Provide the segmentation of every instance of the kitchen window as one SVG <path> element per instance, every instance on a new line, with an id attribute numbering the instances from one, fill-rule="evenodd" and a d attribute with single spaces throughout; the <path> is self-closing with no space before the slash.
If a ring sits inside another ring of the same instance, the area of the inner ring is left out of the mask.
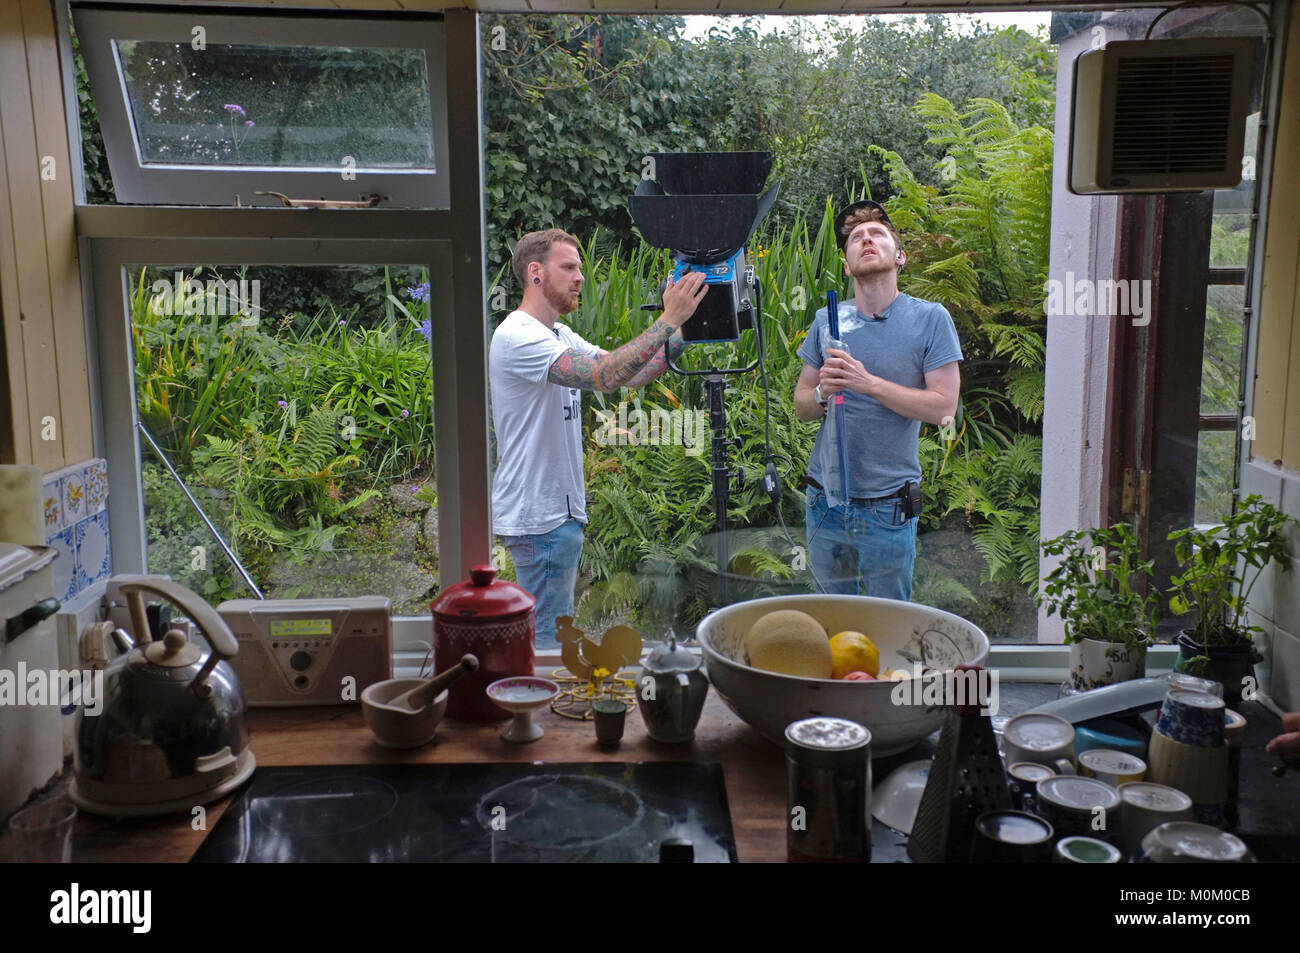
<path id="1" fill-rule="evenodd" d="M 119 204 L 87 204 L 85 181 L 78 182 L 77 223 L 91 323 L 92 386 L 97 393 L 96 446 L 109 463 L 112 567 L 115 573 L 166 572 L 212 600 L 251 594 L 151 446 L 151 439 L 193 479 L 191 489 L 233 549 L 263 562 L 253 579 L 268 597 L 328 597 L 372 593 L 392 598 L 398 659 L 423 657 L 431 637 L 427 603 L 443 578 L 459 579 L 488 556 L 487 381 L 472 369 L 486 367 L 479 117 L 445 115 L 446 99 L 478 100 L 472 15 L 383 17 L 315 14 L 268 16 L 60 5 L 67 64 L 74 19 L 88 68 Z M 364 191 L 387 196 L 374 207 L 285 208 L 256 190 L 354 203 Z M 222 404 L 220 428 L 211 423 L 213 374 L 244 387 L 244 398 Z M 194 59 L 176 31 L 205 26 L 208 60 Z M 291 101 L 285 106 L 252 81 L 271 76 Z M 357 160 L 353 178 L 332 155 L 344 149 Z"/>
<path id="2" fill-rule="evenodd" d="M 224 205 L 276 204 L 272 191 L 298 198 L 364 201 L 375 195 L 384 207 L 448 207 L 446 88 L 440 67 L 444 59 L 444 31 L 438 18 L 407 18 L 398 23 L 376 18 L 224 15 L 205 10 L 172 13 L 77 5 L 72 12 L 100 118 L 118 202 L 137 204 Z"/>
<path id="3" fill-rule="evenodd" d="M 483 275 L 482 157 L 476 144 L 484 129 L 474 108 L 443 115 L 448 134 L 439 136 L 438 103 L 478 102 L 478 26 L 475 15 L 449 14 L 445 24 L 447 65 L 427 68 L 432 139 L 425 143 L 417 125 L 383 139 L 382 157 L 359 163 L 357 180 L 303 165 L 304 142 L 337 143 L 337 120 L 312 128 L 284 112 L 269 120 L 284 146 L 272 156 L 263 137 L 252 85 L 239 77 L 239 62 L 254 41 L 312 71 L 329 59 L 303 50 L 325 48 L 337 25 L 360 22 L 351 17 L 229 15 L 246 29 L 206 34 L 212 51 L 214 35 L 231 81 L 212 101 L 220 98 L 221 123 L 208 122 L 208 139 L 164 111 L 151 113 L 160 84 L 140 86 L 135 77 L 136 62 L 152 62 L 177 52 L 176 23 L 195 19 L 190 13 L 135 11 L 125 24 L 174 17 L 167 31 L 97 29 L 95 14 L 125 11 L 78 6 L 75 17 L 85 47 L 97 43 L 105 63 L 91 70 L 110 156 L 118 139 L 114 178 L 125 167 L 127 184 L 118 184 L 118 201 L 249 204 L 269 174 L 310 176 L 298 195 L 318 193 L 328 183 L 327 197 L 352 200 L 375 187 L 361 180 L 363 170 L 389 176 L 390 186 L 406 173 L 382 169 L 382 161 L 424 163 L 423 143 L 433 151 L 432 168 L 412 173 L 447 185 L 457 174 L 457 189 L 447 189 L 449 211 L 433 211 L 436 201 L 418 196 L 407 200 L 415 208 L 323 209 L 307 213 L 284 209 L 82 207 L 77 211 L 80 234 L 90 239 L 100 335 L 121 335 L 126 323 L 129 268 L 143 264 L 232 262 L 248 266 L 395 266 L 428 268 L 431 284 L 449 289 L 430 310 L 441 309 L 447 351 L 435 345 L 432 356 L 435 392 L 435 429 L 439 460 L 455 462 L 438 474 L 441 578 L 464 578 L 470 562 L 487 561 L 489 549 L 488 489 L 489 481 L 484 321 L 485 301 L 494 310 L 508 311 Z M 107 452 L 129 456 L 126 472 L 140 479 L 143 456 L 128 423 L 137 411 L 124 392 L 109 400 L 107 393 L 124 387 L 117 375 L 132 367 L 125 346 L 118 349 L 100 370 Z M 672 569 L 651 553 L 639 571 L 616 578 L 599 596 L 608 598 L 607 606 L 592 606 L 592 616 L 607 616 L 649 588 L 668 611 L 688 594 L 675 587 Z M 408 26 L 428 18 L 366 17 L 365 21 L 381 24 L 382 43 L 368 35 L 342 62 L 330 60 L 330 68 L 351 69 L 371 51 L 410 50 Z M 120 571 L 143 565 L 144 521 L 138 506 L 121 514 L 125 529 L 113 535 L 115 566 Z M 753 542 L 795 560 L 778 527 L 765 525 L 757 516 L 732 543 L 733 556 Z M 1258 253 L 1231 265 L 1237 272 L 1216 276 L 1210 300 L 1232 324 L 1232 296 L 1243 286 L 1237 271 L 1258 267 Z M 949 571 L 950 560 L 938 541 L 922 541 L 921 558 L 933 582 Z M 1016 631 L 989 631 L 994 638 L 1023 641 L 1035 638 L 1032 612 L 1017 611 Z M 132 167 L 162 176 L 149 181 L 187 183 L 180 192 L 129 185 Z M 295 23 L 300 43 L 288 42 L 290 35 L 254 34 L 252 25 L 277 20 Z M 1230 435 L 1207 426 L 1201 463 Z M 744 575 L 764 572 L 758 560 L 741 560 L 732 568 Z M 972 554 L 970 533 L 942 544 Z M 1226 351 L 1214 358 L 1217 370 L 1229 369 L 1234 357 Z M 1213 497 L 1212 479 L 1223 475 L 1206 467 L 1205 499 Z M 1140 32 L 1152 15 L 1145 11 L 1128 25 Z M 711 561 L 706 539 L 699 561 L 706 574 Z M 120 435 L 130 440 L 130 452 L 115 450 Z M 427 637 L 427 620 L 409 629 Z M 1022 656 L 1026 650 L 1009 646 L 1007 658 Z M 790 525 L 798 547 L 804 528 Z M 693 412 L 703 406 L 695 399 L 682 409 Z M 774 385 L 774 402 L 787 395 Z M 402 193 L 394 186 L 389 205 Z M 1116 201 L 1088 198 L 1090 204 Z M 688 418 L 676 422 L 684 432 Z M 154 117 L 141 123 L 136 114 Z M 1218 406 L 1203 413 L 1224 413 Z"/>

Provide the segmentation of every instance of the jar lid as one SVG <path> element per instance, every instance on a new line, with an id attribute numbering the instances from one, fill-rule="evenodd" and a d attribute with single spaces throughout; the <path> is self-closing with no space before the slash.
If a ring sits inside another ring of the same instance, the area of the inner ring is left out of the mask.
<path id="1" fill-rule="evenodd" d="M 651 674 L 665 674 L 677 672 L 690 672 L 700 667 L 701 659 L 697 654 L 677 644 L 675 633 L 670 629 L 664 642 L 651 651 L 642 664 L 643 670 Z"/>
<path id="2" fill-rule="evenodd" d="M 535 598 L 521 587 L 511 582 L 494 579 L 497 571 L 492 565 L 477 565 L 471 568 L 470 580 L 453 585 L 431 602 L 430 607 L 433 615 L 458 621 L 473 619 L 498 619 L 531 611 L 536 603 Z"/>
<path id="3" fill-rule="evenodd" d="M 814 717 L 793 722 L 786 728 L 785 735 L 791 746 L 818 751 L 841 752 L 868 747 L 871 737 L 870 732 L 863 726 L 846 719 L 827 717 Z"/>

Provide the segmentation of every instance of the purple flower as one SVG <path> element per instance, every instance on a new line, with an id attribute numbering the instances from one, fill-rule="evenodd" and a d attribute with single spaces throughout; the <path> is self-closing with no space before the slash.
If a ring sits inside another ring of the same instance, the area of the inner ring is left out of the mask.
<path id="1" fill-rule="evenodd" d="M 279 407 L 285 409 L 289 406 L 287 401 L 282 399 L 277 402 Z"/>
<path id="2" fill-rule="evenodd" d="M 255 122 L 251 120 L 246 120 L 245 125 L 247 127 L 251 127 L 255 126 Z"/>
<path id="3" fill-rule="evenodd" d="M 421 335 L 425 338 L 426 342 L 431 342 L 432 334 L 432 324 L 431 319 L 425 319 L 418 330 Z"/>
<path id="4" fill-rule="evenodd" d="M 404 409 L 400 411 L 400 416 L 404 419 L 408 418 L 410 414 L 408 409 Z"/>
<path id="5" fill-rule="evenodd" d="M 346 325 L 346 320 L 344 319 L 339 319 L 338 324 L 341 327 Z"/>
<path id="6" fill-rule="evenodd" d="M 246 116 L 246 113 L 243 107 L 237 104 L 228 104 L 223 105 L 225 110 L 232 113 L 237 113 L 241 116 Z"/>
<path id="7" fill-rule="evenodd" d="M 415 300 L 428 303 L 430 295 L 430 285 L 427 281 L 419 285 L 407 288 L 407 292 L 410 297 Z"/>

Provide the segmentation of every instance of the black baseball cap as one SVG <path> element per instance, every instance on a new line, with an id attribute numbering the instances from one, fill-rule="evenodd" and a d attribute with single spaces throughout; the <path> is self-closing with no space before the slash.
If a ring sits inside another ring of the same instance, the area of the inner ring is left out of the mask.
<path id="1" fill-rule="evenodd" d="M 834 220 L 834 232 L 839 249 L 843 251 L 846 245 L 847 237 L 843 231 L 846 220 L 854 212 L 864 209 L 871 209 L 878 212 L 882 222 L 893 229 L 893 225 L 884 207 L 879 203 L 872 200 L 860 200 L 849 205 L 839 211 Z"/>

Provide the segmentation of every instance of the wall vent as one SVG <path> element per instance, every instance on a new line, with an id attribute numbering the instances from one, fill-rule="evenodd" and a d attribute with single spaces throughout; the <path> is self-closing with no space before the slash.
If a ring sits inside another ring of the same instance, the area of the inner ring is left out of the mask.
<path id="1" fill-rule="evenodd" d="M 1176 192 L 1233 188 L 1241 182 L 1243 148 L 1254 41 L 1246 37 L 1111 42 L 1103 48 L 1081 54 L 1075 62 L 1071 126 L 1069 190 L 1075 194 Z"/>

